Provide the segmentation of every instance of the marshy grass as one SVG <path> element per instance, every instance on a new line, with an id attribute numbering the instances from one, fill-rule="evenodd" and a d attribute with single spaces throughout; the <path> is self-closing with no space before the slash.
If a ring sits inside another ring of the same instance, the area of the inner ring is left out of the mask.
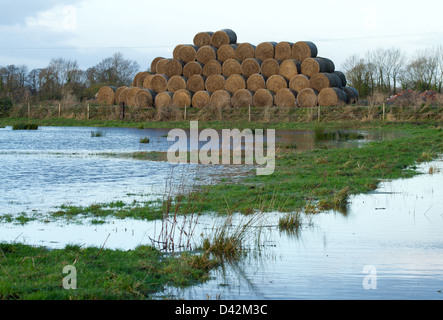
<path id="1" fill-rule="evenodd" d="M 143 137 L 145 138 L 142 138 L 138 141 L 142 144 L 148 144 L 150 143 L 150 139 L 147 137 Z"/>
<path id="2" fill-rule="evenodd" d="M 16 123 L 18 124 L 14 124 L 12 128 L 14 130 L 38 130 L 38 126 L 37 124 L 27 123 Z"/>
<path id="3" fill-rule="evenodd" d="M 314 135 L 315 141 L 323 141 L 334 140 L 338 141 L 347 140 L 358 140 L 365 139 L 363 135 L 356 132 L 349 132 L 341 130 L 326 131 L 324 127 L 319 125 L 314 127 Z"/>
<path id="4" fill-rule="evenodd" d="M 284 215 L 284 216 L 279 218 L 278 227 L 281 232 L 285 232 L 289 234 L 298 233 L 298 232 L 302 225 L 302 217 L 301 212 L 292 212 L 294 213 L 289 213 Z"/>
<path id="5" fill-rule="evenodd" d="M 105 132 L 104 132 L 100 130 L 93 130 L 95 131 L 91 131 L 91 137 L 103 137 L 105 136 Z"/>

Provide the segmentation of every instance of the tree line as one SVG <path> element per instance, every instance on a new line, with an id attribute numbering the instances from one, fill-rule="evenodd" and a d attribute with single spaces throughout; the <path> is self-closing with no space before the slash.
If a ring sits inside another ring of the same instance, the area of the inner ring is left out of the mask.
<path id="1" fill-rule="evenodd" d="M 405 89 L 410 89 L 414 91 L 422 92 L 430 90 L 440 93 L 442 92 L 443 70 L 443 47 L 435 47 L 417 51 L 415 54 L 409 57 L 399 49 L 393 48 L 386 49 L 381 48 L 369 51 L 362 57 L 358 55 L 352 55 L 344 63 L 342 68 L 347 77 L 349 85 L 355 87 L 359 92 L 361 97 L 365 98 L 377 93 L 381 93 L 387 95 L 394 95 Z"/>
<path id="2" fill-rule="evenodd" d="M 104 59 L 96 65 L 85 70 L 81 69 L 76 61 L 66 60 L 62 58 L 55 58 L 51 60 L 46 68 L 30 69 L 24 65 L 17 66 L 13 65 L 5 66 L 0 66 L 0 97 L 3 102 L 18 103 L 68 99 L 75 102 L 93 98 L 100 87 L 109 85 L 116 86 L 131 85 L 135 75 L 140 69 L 139 64 L 135 61 L 127 59 L 120 53 L 116 53 L 110 57 Z"/>

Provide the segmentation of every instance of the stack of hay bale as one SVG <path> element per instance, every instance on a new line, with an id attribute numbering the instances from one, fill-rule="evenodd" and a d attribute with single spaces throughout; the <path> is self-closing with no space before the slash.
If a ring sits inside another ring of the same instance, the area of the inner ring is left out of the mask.
<path id="1" fill-rule="evenodd" d="M 99 102 L 112 103 L 144 107 L 154 106 L 158 108 L 174 105 L 180 107 L 191 106 L 202 108 L 211 105 L 219 108 L 252 106 L 259 107 L 277 106 L 282 107 L 293 107 L 338 106 L 358 101 L 358 92 L 353 88 L 348 87 L 345 75 L 341 71 L 336 71 L 334 63 L 329 59 L 317 56 L 318 50 L 315 44 L 308 41 L 292 42 L 265 42 L 255 45 L 248 43 L 237 43 L 237 34 L 228 28 L 215 32 L 201 32 L 195 35 L 192 44 L 180 44 L 175 47 L 172 58 L 157 57 L 152 61 L 150 72 L 141 72 L 136 75 L 131 87 L 107 87 L 100 89 L 98 96 Z"/>

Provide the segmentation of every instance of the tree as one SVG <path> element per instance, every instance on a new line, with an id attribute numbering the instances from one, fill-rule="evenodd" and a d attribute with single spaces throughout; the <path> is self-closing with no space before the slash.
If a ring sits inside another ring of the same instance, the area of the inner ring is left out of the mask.
<path id="1" fill-rule="evenodd" d="M 107 85 L 118 86 L 130 85 L 135 75 L 140 69 L 139 64 L 135 61 L 125 59 L 121 53 L 116 53 L 111 57 L 107 58 L 103 60 L 98 64 L 92 68 L 88 69 L 87 73 L 87 77 L 90 85 L 99 84 Z"/>

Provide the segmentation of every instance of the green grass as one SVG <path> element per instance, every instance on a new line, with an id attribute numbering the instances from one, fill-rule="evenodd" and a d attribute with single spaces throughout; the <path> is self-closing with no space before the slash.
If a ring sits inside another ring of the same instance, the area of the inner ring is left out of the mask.
<path id="1" fill-rule="evenodd" d="M 147 137 L 143 137 L 145 138 L 142 138 L 138 141 L 142 144 L 148 144 L 150 143 L 150 139 Z"/>
<path id="2" fill-rule="evenodd" d="M 93 130 L 95 131 L 91 131 L 91 137 L 101 137 L 105 136 L 105 133 L 103 131 L 99 130 Z"/>
<path id="3" fill-rule="evenodd" d="M 15 130 L 38 130 L 38 126 L 37 124 L 25 123 L 18 123 L 14 124 L 12 129 Z"/>
<path id="4" fill-rule="evenodd" d="M 150 246 L 140 246 L 133 250 L 127 251 L 111 250 L 95 248 L 83 248 L 77 244 L 69 245 L 62 249 L 49 250 L 43 247 L 33 247 L 16 243 L 8 244 L 2 243 L 0 247 L 0 300 L 127 300 L 149 299 L 154 294 L 160 292 L 165 285 L 171 285 L 179 287 L 189 286 L 208 279 L 209 271 L 219 263 L 215 260 L 209 259 L 208 255 L 175 254 L 167 256 Z M 63 288 L 63 278 L 69 274 L 63 274 L 63 268 L 69 265 L 75 266 L 77 273 L 77 290 L 67 290 Z"/>

